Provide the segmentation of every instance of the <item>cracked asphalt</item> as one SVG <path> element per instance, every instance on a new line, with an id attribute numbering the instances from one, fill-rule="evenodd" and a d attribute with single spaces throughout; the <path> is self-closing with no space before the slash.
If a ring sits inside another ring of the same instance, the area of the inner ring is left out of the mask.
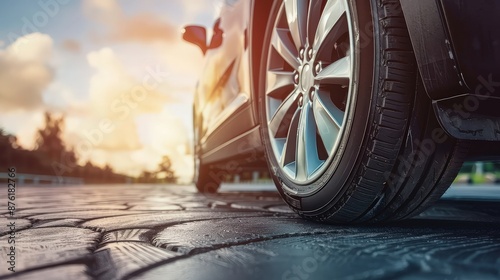
<path id="1" fill-rule="evenodd" d="M 439 203 L 414 219 L 398 223 L 372 226 L 323 225 L 302 220 L 289 210 L 271 186 L 224 186 L 220 194 L 209 196 L 199 195 L 192 186 L 136 185 L 87 185 L 83 186 L 18 186 L 16 195 L 15 274 L 8 270 L 9 233 L 6 196 L 0 195 L 0 216 L 1 279 L 283 279 L 297 280 L 312 279 L 500 279 L 500 187 L 456 187 L 451 189 Z"/>

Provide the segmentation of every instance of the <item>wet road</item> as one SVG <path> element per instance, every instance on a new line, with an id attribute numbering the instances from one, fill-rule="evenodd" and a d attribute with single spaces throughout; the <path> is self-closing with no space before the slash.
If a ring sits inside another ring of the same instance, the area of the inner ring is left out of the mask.
<path id="1" fill-rule="evenodd" d="M 500 187 L 458 187 L 451 189 L 439 203 L 418 217 L 402 223 L 365 227 L 322 225 L 305 221 L 292 214 L 270 186 L 225 186 L 220 194 L 211 197 L 197 194 L 193 186 L 171 186 L 124 185 L 120 186 L 69 186 L 35 187 L 19 186 L 16 193 L 15 232 L 15 274 L 9 271 L 10 233 L 6 196 L 0 195 L 0 242 L 1 254 L 0 279 L 263 279 L 417 279 L 500 279 Z"/>

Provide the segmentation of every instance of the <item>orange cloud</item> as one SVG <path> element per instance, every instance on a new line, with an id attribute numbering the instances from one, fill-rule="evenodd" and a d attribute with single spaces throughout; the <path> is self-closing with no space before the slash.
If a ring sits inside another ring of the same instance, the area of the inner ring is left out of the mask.
<path id="1" fill-rule="evenodd" d="M 171 24 L 163 21 L 153 15 L 148 13 L 144 13 L 130 18 L 121 18 L 119 22 L 115 24 L 109 35 L 112 40 L 117 41 L 136 41 L 141 42 L 164 41 L 174 41 L 178 36 L 178 29 Z"/>
<path id="2" fill-rule="evenodd" d="M 63 49 L 69 52 L 74 53 L 79 53 L 81 49 L 81 46 L 79 42 L 75 40 L 69 39 L 64 41 L 63 40 L 62 47 Z"/>
<path id="3" fill-rule="evenodd" d="M 131 41 L 134 42 L 149 42 L 158 41 L 171 42 L 179 37 L 179 31 L 177 27 L 171 23 L 161 19 L 156 15 L 149 13 L 144 13 L 132 16 L 125 15 L 116 0 L 87 0 L 83 2 L 84 12 L 91 18 L 99 22 L 105 26 L 108 31 L 102 36 L 108 40 L 123 42 Z"/>

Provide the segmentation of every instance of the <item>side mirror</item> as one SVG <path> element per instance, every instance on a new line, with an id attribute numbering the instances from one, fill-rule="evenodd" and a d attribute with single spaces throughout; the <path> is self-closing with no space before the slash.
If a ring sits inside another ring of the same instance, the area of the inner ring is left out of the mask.
<path id="1" fill-rule="evenodd" d="M 223 32 L 220 26 L 221 19 L 219 17 L 214 24 L 213 30 L 213 34 L 212 38 L 208 47 L 209 49 L 213 49 L 217 48 L 221 46 L 223 41 Z"/>
<path id="2" fill-rule="evenodd" d="M 193 25 L 192 26 L 188 26 L 184 27 L 183 32 L 183 40 L 184 40 L 198 46 L 202 51 L 204 55 L 205 54 L 208 48 L 207 44 L 206 31 L 205 27 Z"/>

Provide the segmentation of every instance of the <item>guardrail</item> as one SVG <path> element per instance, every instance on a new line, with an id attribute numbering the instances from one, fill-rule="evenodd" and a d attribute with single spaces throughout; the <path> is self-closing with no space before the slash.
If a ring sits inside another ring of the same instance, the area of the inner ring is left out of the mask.
<path id="1" fill-rule="evenodd" d="M 68 177 L 53 176 L 45 175 L 30 174 L 16 173 L 16 179 L 18 184 L 28 184 L 28 183 L 36 185 L 43 184 L 74 184 L 79 185 L 84 184 L 84 178 Z M 8 173 L 0 173 L 0 180 L 7 179 L 12 179 L 8 175 Z"/>

